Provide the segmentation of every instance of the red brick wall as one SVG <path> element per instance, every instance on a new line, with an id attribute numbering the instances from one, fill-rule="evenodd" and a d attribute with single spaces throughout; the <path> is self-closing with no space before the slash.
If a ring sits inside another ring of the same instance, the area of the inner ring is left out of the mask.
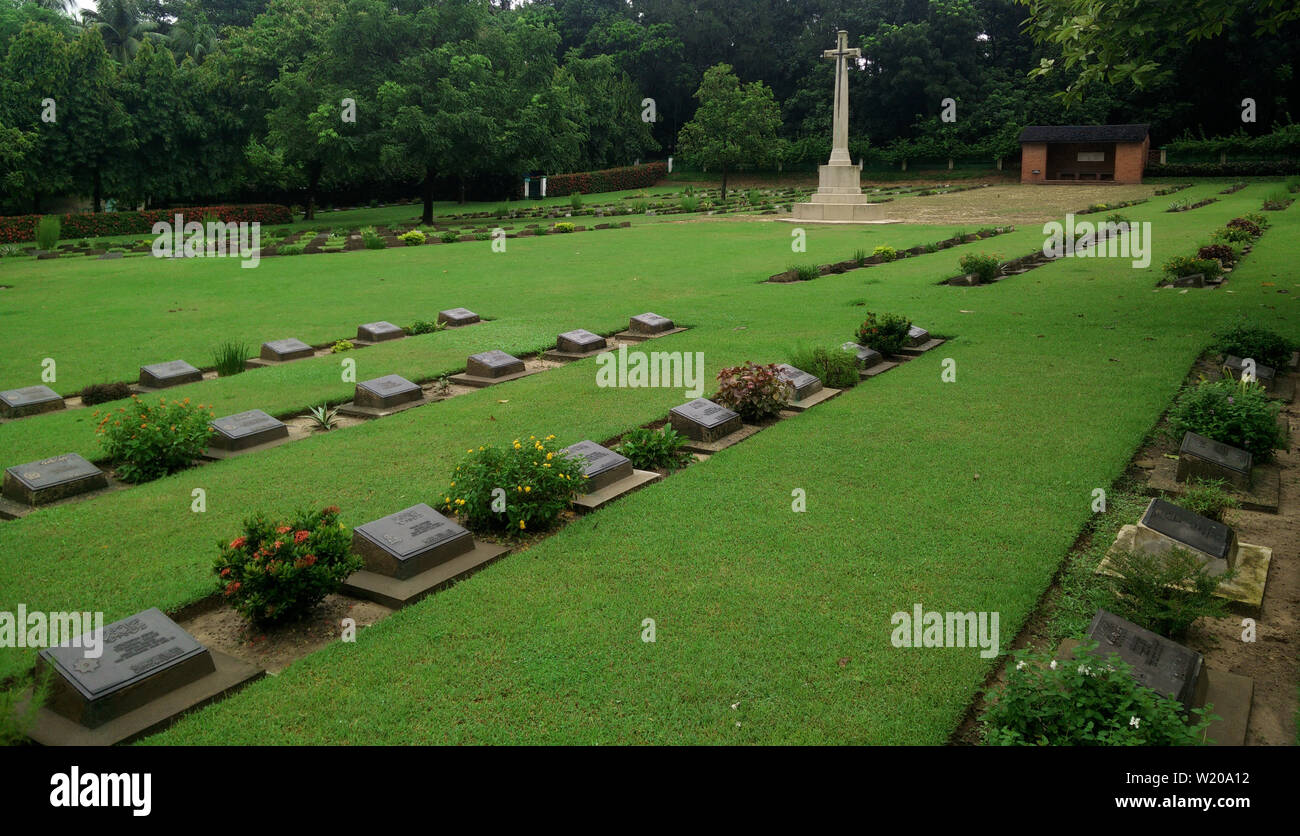
<path id="1" fill-rule="evenodd" d="M 1120 183 L 1141 184 L 1143 172 L 1149 153 L 1149 137 L 1140 143 L 1117 143 L 1116 148 L 1115 173 L 1115 181 Z"/>
<path id="2" fill-rule="evenodd" d="M 1040 183 L 1046 178 L 1047 143 L 1031 143 L 1022 143 L 1021 183 Z M 1034 169 L 1038 170 L 1038 174 L 1033 173 Z"/>

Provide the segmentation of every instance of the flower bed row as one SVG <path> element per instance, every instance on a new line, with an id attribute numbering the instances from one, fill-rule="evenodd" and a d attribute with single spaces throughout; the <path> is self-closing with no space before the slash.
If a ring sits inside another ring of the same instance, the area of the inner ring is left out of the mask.
<path id="1" fill-rule="evenodd" d="M 921 255 L 988 238 L 1014 231 L 1014 226 L 984 228 L 975 233 L 960 235 L 929 244 L 914 247 L 901 251 L 889 246 L 877 246 L 870 255 L 861 250 L 851 259 L 830 264 L 793 266 L 781 273 L 771 275 L 765 281 L 769 283 L 785 283 L 810 280 L 822 275 L 837 274 L 882 263 L 886 263 L 908 257 Z"/>
<path id="2" fill-rule="evenodd" d="M 1195 256 L 1174 256 L 1163 265 L 1163 275 L 1157 286 L 1190 287 L 1215 287 L 1221 284 L 1239 261 L 1252 250 L 1254 242 L 1269 225 L 1267 218 L 1261 213 L 1250 213 L 1245 216 L 1232 219 L 1222 228 L 1211 233 L 1210 242 L 1199 247 Z"/>

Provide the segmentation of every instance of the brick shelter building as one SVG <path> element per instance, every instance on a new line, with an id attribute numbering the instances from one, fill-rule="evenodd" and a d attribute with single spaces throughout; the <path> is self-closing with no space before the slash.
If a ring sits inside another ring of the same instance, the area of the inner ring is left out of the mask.
<path id="1" fill-rule="evenodd" d="M 1022 150 L 1021 183 L 1043 183 L 1106 182 L 1140 184 L 1149 153 L 1149 125 L 1057 126 L 1031 126 L 1024 128 L 1020 136 Z"/>

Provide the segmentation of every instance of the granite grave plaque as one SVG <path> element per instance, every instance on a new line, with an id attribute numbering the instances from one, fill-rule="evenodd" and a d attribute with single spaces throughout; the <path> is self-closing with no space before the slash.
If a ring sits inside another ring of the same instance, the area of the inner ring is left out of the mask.
<path id="1" fill-rule="evenodd" d="M 466 374 L 470 376 L 485 378 L 498 378 L 523 372 L 525 368 L 523 361 L 501 350 L 493 350 L 472 355 L 468 358 Z"/>
<path id="2" fill-rule="evenodd" d="M 107 476 L 87 460 L 74 452 L 59 456 L 6 468 L 3 485 L 3 496 L 28 505 L 41 505 L 86 492 L 107 487 Z"/>
<path id="3" fill-rule="evenodd" d="M 857 357 L 858 367 L 861 369 L 867 369 L 875 366 L 883 362 L 883 355 L 877 351 L 848 341 L 841 346 L 842 350 L 853 351 Z"/>
<path id="4" fill-rule="evenodd" d="M 673 429 L 693 440 L 708 443 L 716 441 L 743 428 L 743 421 L 737 413 L 725 407 L 703 398 L 698 398 L 674 408 L 670 411 L 670 422 Z"/>
<path id="5" fill-rule="evenodd" d="M 0 417 L 9 418 L 16 418 L 65 408 L 65 404 L 61 396 L 49 387 L 42 385 L 36 385 L 0 392 Z"/>
<path id="6" fill-rule="evenodd" d="M 909 327 L 908 336 L 911 345 L 916 346 L 921 345 L 929 339 L 929 331 L 918 326 L 913 325 Z"/>
<path id="7" fill-rule="evenodd" d="M 1248 452 L 1188 431 L 1182 439 L 1175 481 L 1184 482 L 1191 478 L 1207 480 L 1224 480 L 1240 490 L 1249 490 L 1251 485 L 1252 454 Z"/>
<path id="8" fill-rule="evenodd" d="M 1271 389 L 1276 375 L 1275 369 L 1269 366 L 1256 363 L 1254 373 L 1257 382 L 1267 389 Z M 1240 379 L 1245 365 L 1243 358 L 1230 355 L 1225 359 L 1225 365 L 1230 371 L 1234 378 Z"/>
<path id="9" fill-rule="evenodd" d="M 662 333 L 674 329 L 674 322 L 670 319 L 651 312 L 647 312 L 630 318 L 629 323 L 629 331 L 635 334 L 650 335 Z"/>
<path id="10" fill-rule="evenodd" d="M 1166 537 L 1190 550 L 1207 555 L 1213 559 L 1225 561 L 1230 566 L 1235 563 L 1236 536 L 1232 529 L 1223 524 L 1199 515 L 1161 499 L 1156 498 L 1151 500 L 1141 520 L 1140 525 Z"/>
<path id="11" fill-rule="evenodd" d="M 151 388 L 165 388 L 195 382 L 202 380 L 202 374 L 200 370 L 183 360 L 177 360 L 168 362 L 149 365 L 140 367 L 139 384 Z"/>
<path id="12" fill-rule="evenodd" d="M 794 390 L 794 400 L 799 401 L 817 393 L 823 389 L 822 381 L 815 376 L 787 364 L 782 363 L 777 366 L 779 376 L 790 383 Z"/>
<path id="13" fill-rule="evenodd" d="M 407 579 L 458 556 L 474 550 L 475 542 L 470 532 L 425 504 L 421 503 L 391 515 L 365 524 L 354 529 L 352 549 L 363 558 L 367 570 L 392 578 Z"/>
<path id="14" fill-rule="evenodd" d="M 607 339 L 584 329 L 578 329 L 560 334 L 557 338 L 557 351 L 573 354 L 583 354 L 605 349 L 607 345 Z"/>
<path id="15" fill-rule="evenodd" d="M 1132 675 L 1141 684 L 1165 696 L 1176 698 L 1186 707 L 1193 707 L 1197 700 L 1204 658 L 1200 654 L 1159 635 L 1103 610 L 1099 610 L 1090 624 L 1087 633 L 1088 640 L 1099 644 L 1094 653 L 1101 660 L 1115 654 L 1133 667 Z"/>
<path id="16" fill-rule="evenodd" d="M 282 362 L 310 357 L 314 355 L 314 349 L 308 344 L 295 338 L 289 338 L 265 342 L 261 346 L 260 359 L 275 362 Z"/>
<path id="17" fill-rule="evenodd" d="M 407 403 L 421 400 L 424 392 L 420 386 L 395 373 L 381 377 L 357 383 L 353 402 L 355 406 L 373 409 L 389 409 Z"/>
<path id="18" fill-rule="evenodd" d="M 458 327 L 472 324 L 480 322 L 480 316 L 464 307 L 445 310 L 439 312 L 437 319 L 438 323 L 445 323 L 450 327 Z"/>
<path id="19" fill-rule="evenodd" d="M 261 410 L 250 410 L 214 420 L 209 423 L 217 432 L 212 433 L 209 442 L 211 447 L 229 451 L 243 450 L 289 437 L 288 426 Z"/>
<path id="20" fill-rule="evenodd" d="M 379 342 L 403 338 L 406 334 L 403 329 L 386 321 L 379 321 L 360 325 L 358 327 L 356 339 L 368 342 Z"/>
<path id="21" fill-rule="evenodd" d="M 103 627 L 102 655 L 91 659 L 80 641 L 42 650 L 38 658 L 56 674 L 51 679 L 51 691 L 45 707 L 88 728 L 94 728 L 215 671 L 215 664 L 208 650 L 158 609 L 152 608 Z"/>
<path id="22" fill-rule="evenodd" d="M 594 492 L 633 475 L 633 467 L 629 459 L 614 451 L 588 440 L 584 440 L 563 449 L 563 453 L 583 459 L 583 473 L 588 477 L 584 483 L 582 492 L 588 493 Z"/>

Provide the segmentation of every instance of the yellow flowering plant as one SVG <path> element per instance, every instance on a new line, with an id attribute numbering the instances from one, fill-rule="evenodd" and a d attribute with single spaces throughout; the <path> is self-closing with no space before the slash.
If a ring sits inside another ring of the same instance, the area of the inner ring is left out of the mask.
<path id="1" fill-rule="evenodd" d="M 519 535 L 550 528 L 578 491 L 583 480 L 581 459 L 564 455 L 552 434 L 544 438 L 532 437 L 516 439 L 504 447 L 486 446 L 468 450 L 441 498 L 443 511 L 455 516 L 462 525 L 471 530 L 509 532 Z"/>
<path id="2" fill-rule="evenodd" d="M 214 431 L 208 424 L 215 414 L 202 404 L 191 405 L 189 398 L 168 400 L 164 397 L 151 406 L 138 396 L 132 396 L 127 406 L 105 412 L 93 413 L 99 420 L 96 432 L 102 436 L 105 452 L 116 464 L 117 474 L 123 481 L 136 483 L 153 480 L 190 466 L 206 450 L 210 433 Z"/>

